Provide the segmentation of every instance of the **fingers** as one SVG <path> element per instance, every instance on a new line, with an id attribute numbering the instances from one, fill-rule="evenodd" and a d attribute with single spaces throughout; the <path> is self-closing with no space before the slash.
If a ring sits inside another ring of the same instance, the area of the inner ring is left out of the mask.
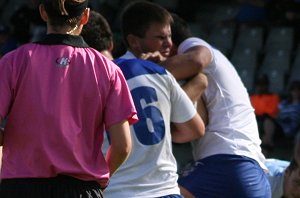
<path id="1" fill-rule="evenodd" d="M 160 52 L 158 51 L 154 52 L 144 53 L 142 53 L 140 57 L 142 59 L 151 61 L 157 63 L 159 63 L 165 60 L 166 58 L 162 56 Z"/>

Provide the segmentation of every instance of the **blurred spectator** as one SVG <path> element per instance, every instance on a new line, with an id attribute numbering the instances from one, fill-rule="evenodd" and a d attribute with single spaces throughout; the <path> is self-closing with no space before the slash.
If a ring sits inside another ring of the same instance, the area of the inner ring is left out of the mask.
<path id="1" fill-rule="evenodd" d="M 255 110 L 255 114 L 256 116 L 260 134 L 262 139 L 262 145 L 265 147 L 269 147 L 267 148 L 273 147 L 273 143 L 270 136 L 264 132 L 267 130 L 269 131 L 269 130 L 265 128 L 268 127 L 265 122 L 266 119 L 270 120 L 274 120 L 275 119 L 277 115 L 279 110 L 278 107 L 280 101 L 280 97 L 279 95 L 275 93 L 271 93 L 269 90 L 269 80 L 268 75 L 264 74 L 260 76 L 259 75 L 255 82 L 255 88 L 254 92 L 250 97 L 252 105 Z"/>
<path id="2" fill-rule="evenodd" d="M 0 57 L 1 57 L 6 53 L 9 51 L 12 51 L 10 50 L 15 49 L 16 45 L 14 41 L 13 43 L 13 39 L 12 41 L 10 37 L 11 36 L 9 27 L 4 25 L 0 25 Z"/>
<path id="3" fill-rule="evenodd" d="M 283 132 L 286 137 L 293 137 L 296 135 L 300 128 L 300 81 L 292 81 L 289 87 L 288 92 L 288 97 L 280 103 L 279 108 L 279 113 L 277 119 L 278 122 Z"/>
<path id="4" fill-rule="evenodd" d="M 293 142 L 295 138 L 299 132 L 300 126 L 300 81 L 293 81 L 290 85 L 288 91 L 288 95 L 286 99 L 282 100 L 279 105 L 279 111 L 278 116 L 274 119 L 265 119 L 263 124 L 264 126 L 264 133 L 267 138 L 263 143 L 269 146 L 276 146 L 276 142 L 283 141 L 282 137 Z"/>
<path id="5" fill-rule="evenodd" d="M 9 28 L 5 26 L 0 27 L 0 56 L 2 56 L 10 51 L 14 50 L 15 49 L 21 45 L 26 43 L 30 41 L 31 39 L 30 27 L 32 22 L 32 12 L 33 10 L 26 5 L 23 5 L 13 13 L 10 19 L 11 24 L 11 28 Z"/>
<path id="6" fill-rule="evenodd" d="M 236 2 L 240 4 L 239 7 L 240 5 L 239 11 L 235 17 L 236 22 L 240 24 L 255 24 L 253 25 L 259 24 L 263 24 L 267 22 L 267 15 L 266 4 L 272 0 L 236 0 Z"/>
<path id="7" fill-rule="evenodd" d="M 15 41 L 20 45 L 24 44 L 30 41 L 31 37 L 30 30 L 30 26 L 32 22 L 32 14 L 33 10 L 28 6 L 27 5 L 23 5 L 13 13 L 10 20 L 13 28 L 12 33 L 13 38 L 17 40 Z"/>
<path id="8" fill-rule="evenodd" d="M 300 2 L 296 0 L 271 0 L 266 6 L 266 7 L 268 14 L 269 19 L 272 23 L 272 25 L 289 25 L 293 26 L 298 25 L 298 24 L 300 20 Z"/>

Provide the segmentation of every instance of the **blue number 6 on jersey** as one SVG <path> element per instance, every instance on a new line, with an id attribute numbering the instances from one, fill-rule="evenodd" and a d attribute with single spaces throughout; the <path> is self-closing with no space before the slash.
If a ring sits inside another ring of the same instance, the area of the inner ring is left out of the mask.
<path id="1" fill-rule="evenodd" d="M 155 106 L 155 104 L 158 100 L 156 92 L 154 88 L 150 87 L 139 87 L 132 90 L 131 91 L 136 108 L 138 113 L 139 121 L 133 125 L 136 136 L 140 143 L 147 145 L 153 145 L 158 143 L 164 138 L 165 134 L 165 126 L 163 118 L 160 109 Z"/>

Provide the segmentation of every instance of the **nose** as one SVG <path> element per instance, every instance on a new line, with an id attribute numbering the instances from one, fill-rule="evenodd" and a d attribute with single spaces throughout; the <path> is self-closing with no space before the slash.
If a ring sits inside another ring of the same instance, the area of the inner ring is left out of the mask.
<path id="1" fill-rule="evenodd" d="M 171 36 L 170 36 L 166 37 L 166 38 L 164 42 L 164 46 L 167 47 L 171 47 L 173 45 L 172 41 Z"/>

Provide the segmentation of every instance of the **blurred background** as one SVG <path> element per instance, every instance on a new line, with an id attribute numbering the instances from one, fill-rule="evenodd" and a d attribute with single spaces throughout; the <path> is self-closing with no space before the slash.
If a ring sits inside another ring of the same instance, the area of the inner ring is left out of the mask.
<path id="1" fill-rule="evenodd" d="M 222 51 L 233 64 L 245 85 L 250 95 L 255 93 L 256 79 L 263 75 L 268 77 L 269 92 L 277 94 L 283 99 L 288 96 L 288 88 L 291 83 L 296 80 L 300 80 L 300 0 L 148 0 L 161 5 L 170 11 L 178 14 L 188 22 L 194 35 L 207 41 L 214 47 Z M 46 32 L 45 24 L 40 18 L 37 5 L 39 0 L 0 0 L 0 57 L 12 50 L 25 43 L 31 42 L 40 39 Z M 106 17 L 111 26 L 114 35 L 115 45 L 113 53 L 114 57 L 117 57 L 123 53 L 125 49 L 122 43 L 119 26 L 120 18 L 120 10 L 131 0 L 89 0 L 89 7 L 99 12 Z M 281 149 L 281 153 L 277 153 L 275 157 L 284 158 L 289 158 L 289 150 Z M 290 148 L 284 144 L 283 148 Z"/>
<path id="2" fill-rule="evenodd" d="M 300 77 L 300 50 L 299 46 L 300 8 L 300 0 L 211 0 L 207 1 L 201 0 L 150 0 L 161 5 L 169 10 L 178 14 L 189 22 L 191 28 L 195 36 L 199 36 L 223 52 L 232 62 L 236 68 L 250 93 L 254 91 L 254 85 L 255 77 L 263 73 L 267 73 L 270 79 L 270 90 L 280 94 L 286 94 L 286 89 L 290 81 Z M 39 16 L 37 5 L 38 0 L 0 0 L 0 34 L 1 56 L 17 46 L 27 42 L 39 39 L 45 32 L 45 27 Z M 114 33 L 115 40 L 119 40 L 121 36 L 119 30 L 119 19 L 120 9 L 131 0 L 89 0 L 90 8 L 97 10 L 106 17 L 110 24 Z M 120 42 L 116 42 L 114 53 L 116 57 L 124 51 Z M 4 48 L 2 44 L 8 42 Z"/>

